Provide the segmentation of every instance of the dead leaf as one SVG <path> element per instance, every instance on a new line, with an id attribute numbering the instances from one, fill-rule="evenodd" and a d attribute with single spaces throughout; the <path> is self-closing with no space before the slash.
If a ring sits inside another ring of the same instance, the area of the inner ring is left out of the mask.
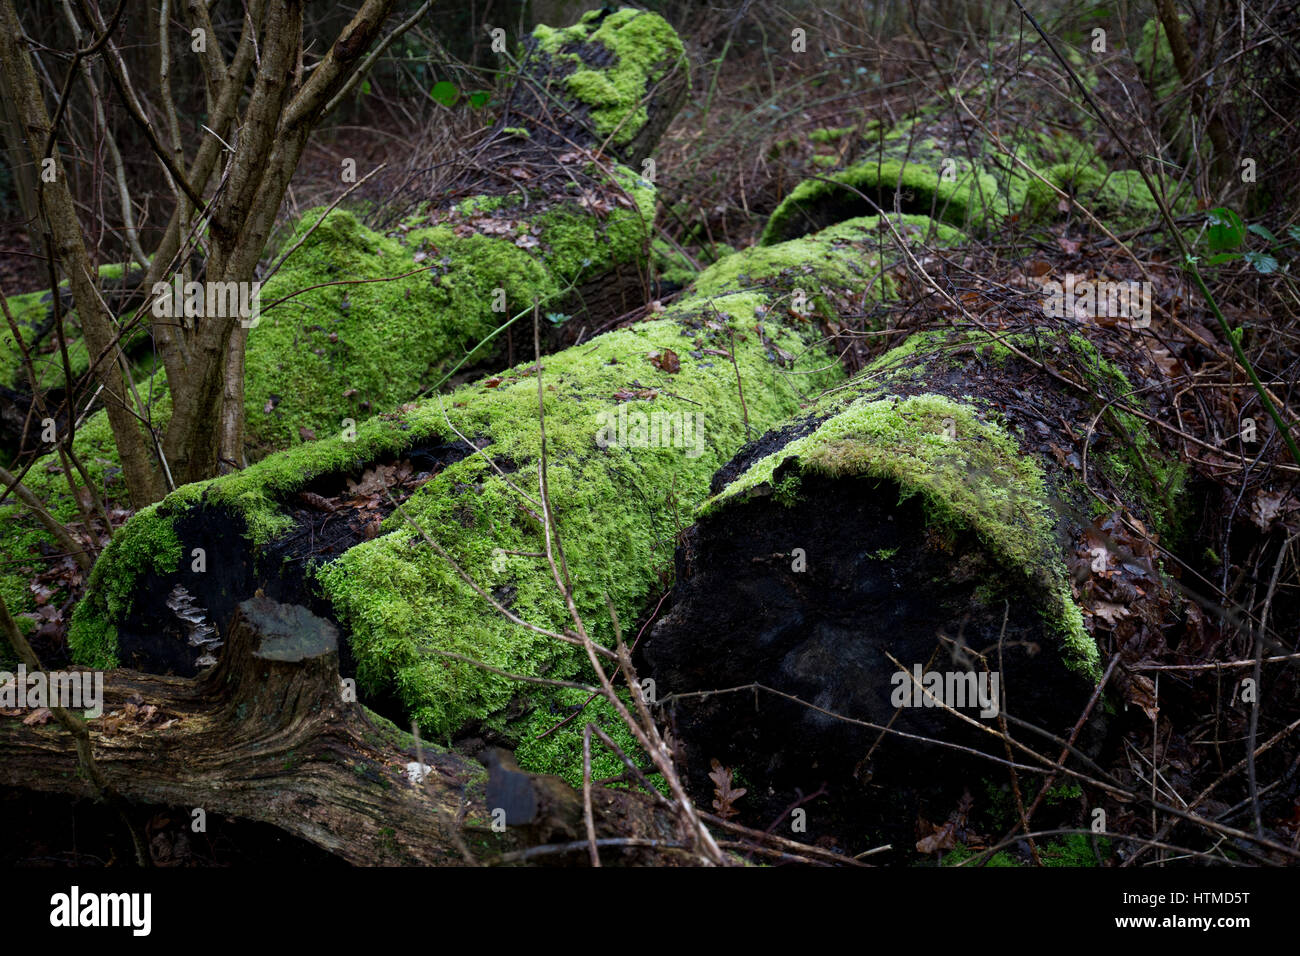
<path id="1" fill-rule="evenodd" d="M 671 348 L 649 352 L 647 357 L 653 365 L 670 374 L 677 374 L 680 370 L 680 358 Z"/>
<path id="2" fill-rule="evenodd" d="M 1114 627 L 1118 621 L 1130 615 L 1128 607 L 1102 600 L 1097 602 L 1089 609 L 1096 616 L 1105 621 L 1109 626 Z"/>
<path id="3" fill-rule="evenodd" d="M 47 708 L 38 708 L 22 721 L 24 726 L 43 726 L 48 723 L 53 719 L 52 711 Z"/>
<path id="4" fill-rule="evenodd" d="M 726 820 L 739 814 L 733 805 L 735 802 L 748 792 L 746 788 L 732 788 L 732 772 L 728 769 L 723 767 L 717 759 L 713 758 L 710 763 L 712 769 L 708 776 L 715 784 L 715 798 L 712 804 L 719 816 Z"/>

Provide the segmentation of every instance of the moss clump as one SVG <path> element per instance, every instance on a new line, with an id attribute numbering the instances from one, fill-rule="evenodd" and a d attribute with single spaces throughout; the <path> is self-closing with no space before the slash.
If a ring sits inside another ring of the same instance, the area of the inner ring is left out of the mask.
<path id="1" fill-rule="evenodd" d="M 562 689 L 555 692 L 548 701 L 511 728 L 520 740 L 514 754 L 521 766 L 557 773 L 577 789 L 582 785 L 582 752 L 584 729 L 587 723 L 598 725 L 633 761 L 640 760 L 638 767 L 649 776 L 655 772 L 649 760 L 641 752 L 638 744 L 612 706 L 601 695 L 592 700 L 589 692 L 576 689 Z M 621 760 L 593 735 L 591 747 L 592 781 L 621 777 L 628 771 Z M 633 707 L 629 693 L 621 690 L 620 697 L 630 711 Z"/>
<path id="2" fill-rule="evenodd" d="M 819 128 L 812 131 L 809 135 L 809 140 L 816 144 L 826 144 L 835 142 L 856 131 L 856 127 L 849 126 L 834 128 Z"/>
<path id="3" fill-rule="evenodd" d="M 662 239 L 654 239 L 652 249 L 654 270 L 663 282 L 675 285 L 685 286 L 696 280 L 698 271 L 683 254 Z"/>
<path id="4" fill-rule="evenodd" d="M 573 26 L 557 29 L 542 25 L 532 31 L 536 46 L 558 65 L 572 69 L 564 81 L 568 93 L 587 107 L 596 130 L 602 137 L 612 137 L 613 144 L 620 146 L 630 143 L 641 131 L 648 119 L 644 100 L 648 92 L 673 69 L 687 70 L 687 63 L 681 41 L 671 26 L 659 15 L 628 8 L 607 15 L 602 11 L 589 11 Z M 571 48 L 597 42 L 612 54 L 612 63 L 598 67 L 588 66 Z"/>
<path id="5" fill-rule="evenodd" d="M 1099 164 L 1085 165 L 1058 163 L 1047 168 L 1042 175 L 1049 183 L 1070 194 L 1112 230 L 1136 226 L 1158 220 L 1160 205 L 1137 170 L 1106 171 Z M 1057 205 L 1057 194 L 1045 183 L 1036 179 L 1028 184 L 1027 203 L 1032 215 L 1042 216 Z M 1165 197 L 1175 215 L 1190 211 L 1192 204 L 1190 189 L 1185 186 L 1181 192 Z"/>
<path id="6" fill-rule="evenodd" d="M 513 315 L 529 307 L 534 299 L 558 303 L 572 283 L 617 267 L 642 263 L 649 219 L 653 211 L 653 188 L 625 170 L 619 183 L 636 199 L 635 209 L 617 208 L 603 222 L 584 210 L 563 204 L 527 218 L 516 198 L 482 197 L 460 203 L 459 215 L 490 218 L 426 226 L 382 236 L 343 211 L 332 211 L 262 292 L 265 303 L 311 288 L 266 312 L 250 332 L 247 351 L 246 422 L 250 458 L 296 443 L 303 427 L 320 436 L 342 430 L 345 417 L 360 420 L 372 410 L 392 407 L 440 381 L 455 365 L 488 359 L 497 345 L 491 335 Z M 322 213 L 305 214 L 286 248 L 315 225 Z M 495 231 L 511 225 L 508 235 L 472 231 L 475 223 Z"/>
<path id="7" fill-rule="evenodd" d="M 1158 18 L 1151 18 L 1143 23 L 1140 39 L 1134 57 L 1138 69 L 1158 103 L 1167 103 L 1179 90 L 1181 81 L 1175 65 L 1171 47 L 1163 26 Z"/>
<path id="8" fill-rule="evenodd" d="M 66 383 L 66 375 L 54 328 L 53 297 L 48 289 L 6 297 L 6 304 L 23 337 L 24 344 L 33 363 L 39 388 L 63 388 Z M 76 311 L 70 307 L 68 283 L 64 281 L 58 285 L 64 300 L 64 336 L 68 351 L 68 365 L 73 376 L 82 376 L 88 371 L 90 363 Z M 22 362 L 22 354 L 6 322 L 0 340 L 0 385 L 26 393 L 30 391 L 30 383 Z M 121 280 L 124 270 L 122 264 L 107 264 L 99 267 L 98 272 L 101 282 Z M 148 338 L 144 330 L 138 329 L 123 338 L 122 345 L 129 353 Z"/>
<path id="9" fill-rule="evenodd" d="M 655 203 L 653 186 L 621 166 L 612 170 L 623 201 L 601 218 L 575 202 L 543 202 L 535 197 L 526 210 L 520 197 L 470 197 L 438 224 L 408 224 L 386 235 L 367 228 L 349 212 L 316 210 L 304 214 L 282 246 L 286 251 L 306 238 L 260 293 L 264 313 L 249 333 L 245 361 L 246 454 L 251 461 L 314 436 L 343 435 L 347 419 L 360 422 L 374 411 L 394 407 L 442 381 L 455 365 L 489 357 L 496 344 L 490 338 L 511 316 L 529 307 L 535 295 L 544 302 L 561 300 L 575 283 L 621 266 L 642 266 Z M 126 497 L 107 417 L 101 409 L 79 428 L 74 448 L 110 501 Z M 21 506 L 0 506 L 4 554 L 35 561 L 41 547 L 52 542 L 47 532 Z M 76 524 L 81 513 L 56 465 L 40 464 L 24 480 L 59 521 Z M 137 379 L 154 430 L 161 434 L 169 422 L 171 406 L 164 375 Z M 33 606 L 24 582 L 32 568 L 10 563 L 0 575 L 0 585 L 17 596 L 10 607 L 17 615 Z M 45 321 L 44 292 L 11 298 L 26 329 Z M 45 355 L 38 366 L 61 383 L 63 366 L 56 355 Z M 73 337 L 74 374 L 85 351 Z M 256 533 L 265 539 L 277 529 L 255 523 Z M 504 311 L 497 311 L 498 289 L 504 290 Z"/>
<path id="10" fill-rule="evenodd" d="M 999 191 L 995 178 L 961 158 L 945 156 L 936 143 L 918 155 L 914 154 L 905 159 L 876 158 L 823 178 L 804 180 L 784 199 L 770 217 L 759 243 L 769 245 L 803 235 L 810 231 L 804 224 L 809 221 L 827 226 L 825 207 L 844 207 L 854 216 L 873 211 L 860 194 L 865 194 L 885 212 L 892 212 L 894 191 L 905 197 L 902 211 L 927 216 L 964 230 L 984 225 Z"/>
<path id="11" fill-rule="evenodd" d="M 884 273 L 882 259 L 895 257 L 897 247 L 889 229 L 878 215 L 849 219 L 810 235 L 776 244 L 758 246 L 742 257 L 726 257 L 702 272 L 694 288 L 705 294 L 728 288 L 752 288 L 778 277 L 790 288 L 801 288 L 810 303 L 828 308 L 825 293 L 837 289 L 857 288 L 874 276 L 883 284 L 882 295 L 892 294 L 892 284 Z M 954 245 L 965 239 L 961 232 L 923 216 L 889 216 L 895 230 L 911 245 Z M 864 248 L 861 257 L 844 257 L 839 251 L 848 242 Z M 801 283 L 801 276 L 814 280 Z"/>
<path id="12" fill-rule="evenodd" d="M 676 310 L 674 317 L 607 334 L 589 346 L 547 358 L 544 367 L 549 486 L 578 607 L 599 639 L 610 639 L 607 596 L 625 621 L 633 619 L 671 560 L 676 513 L 687 514 L 703 497 L 711 475 L 745 439 L 744 421 L 730 364 L 703 353 L 703 348 L 729 347 L 733 337 L 751 423 L 773 424 L 797 406 L 797 396 L 781 383 L 781 366 L 752 332 L 761 296 L 729 296 L 705 312 L 699 299 Z M 429 733 L 446 734 L 468 720 L 492 720 L 520 689 L 512 682 L 435 654 L 444 649 L 514 672 L 563 676 L 577 665 L 571 648 L 512 625 L 484 603 L 399 515 L 389 519 L 380 538 L 358 545 L 318 571 L 322 590 L 351 633 L 363 685 L 393 685 Z M 567 614 L 544 562 L 499 552 L 541 552 L 545 546 L 540 530 L 521 508 L 521 499 L 491 467 L 484 454 L 451 465 L 411 498 L 404 512 L 492 593 L 508 595 L 512 614 L 550 628 L 565 626 Z M 518 466 L 517 476 L 532 488 L 540 449 L 536 381 L 516 368 L 493 390 L 472 386 L 449 397 L 446 412 L 462 434 L 492 436 L 487 455 Z M 634 415 L 654 415 L 698 429 L 690 442 L 636 448 Z M 644 357 L 671 348 L 682 358 L 679 373 L 665 373 Z M 597 437 L 621 415 L 629 417 L 628 435 L 602 448 Z M 806 351 L 801 338 L 775 326 L 765 334 L 791 353 Z M 653 398 L 617 400 L 634 383 Z"/>

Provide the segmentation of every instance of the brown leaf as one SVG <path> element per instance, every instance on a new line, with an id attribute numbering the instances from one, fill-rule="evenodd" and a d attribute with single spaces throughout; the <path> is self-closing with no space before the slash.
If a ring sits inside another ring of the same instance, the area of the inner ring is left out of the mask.
<path id="1" fill-rule="evenodd" d="M 680 358 L 672 349 L 665 349 L 661 351 L 653 351 L 648 353 L 647 357 L 653 365 L 670 374 L 677 374 L 680 370 Z"/>
<path id="2" fill-rule="evenodd" d="M 303 426 L 299 426 L 298 431 L 301 440 L 306 441 L 315 441 L 317 436 L 313 430 Z"/>
<path id="3" fill-rule="evenodd" d="M 1129 610 L 1124 606 L 1099 599 L 1090 609 L 1094 615 L 1105 621 L 1109 626 L 1114 627 L 1119 620 L 1129 616 Z"/>
<path id="4" fill-rule="evenodd" d="M 1127 702 L 1134 704 L 1142 709 L 1149 719 L 1155 720 L 1159 712 L 1154 683 L 1151 679 L 1141 674 L 1129 674 L 1124 687 L 1124 695 Z"/>
<path id="5" fill-rule="evenodd" d="M 935 828 L 931 834 L 917 841 L 916 848 L 918 852 L 927 854 L 954 849 L 956 842 L 956 825 L 950 821 Z"/>
<path id="6" fill-rule="evenodd" d="M 42 726 L 48 723 L 53 717 L 52 711 L 47 708 L 38 708 L 22 721 L 24 726 Z"/>
<path id="7" fill-rule="evenodd" d="M 347 482 L 349 491 L 355 495 L 370 495 L 381 494 L 395 483 L 396 466 L 380 464 L 366 470 L 362 475 L 359 481 L 354 482 L 350 478 Z"/>
<path id="8" fill-rule="evenodd" d="M 739 813 L 733 807 L 733 803 L 748 792 L 746 788 L 732 788 L 732 772 L 728 769 L 723 767 L 717 759 L 713 758 L 710 763 L 712 769 L 708 776 L 715 784 L 715 798 L 712 805 L 720 817 L 727 820 Z"/>
<path id="9" fill-rule="evenodd" d="M 1281 492 L 1269 492 L 1261 489 L 1256 495 L 1252 505 L 1251 518 L 1261 531 L 1268 531 L 1276 519 L 1290 509 L 1284 507 L 1285 494 Z"/>

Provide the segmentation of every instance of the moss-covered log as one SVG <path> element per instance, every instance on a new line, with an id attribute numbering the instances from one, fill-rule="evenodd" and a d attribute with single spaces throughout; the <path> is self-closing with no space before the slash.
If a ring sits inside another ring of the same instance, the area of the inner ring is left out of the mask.
<path id="1" fill-rule="evenodd" d="M 249 461 L 314 438 L 342 434 L 357 422 L 516 356 L 531 353 L 531 328 L 519 322 L 527 350 L 502 326 L 539 302 L 550 349 L 589 335 L 594 325 L 645 303 L 655 186 L 618 161 L 640 162 L 680 104 L 686 76 L 682 44 L 662 17 L 630 9 L 591 17 L 561 32 L 539 28 L 514 83 L 515 94 L 461 176 L 434 195 L 420 195 L 383 229 L 372 229 L 346 210 L 306 212 L 283 240 L 272 262 L 282 263 L 260 289 L 261 316 L 249 331 L 245 356 L 245 455 Z M 36 359 L 41 386 L 62 387 L 64 368 L 56 347 L 47 295 L 34 293 L 9 300 L 25 344 Z M 77 455 L 110 504 L 126 495 L 107 417 L 101 412 L 87 420 L 74 439 Z M 29 381 L 20 364 L 21 350 L 6 331 L 0 338 L 0 416 L 14 436 L 32 425 Z M 43 527 L 11 498 L 0 509 L 5 555 L 34 561 L 55 544 Z M 57 520 L 77 526 L 83 517 L 58 466 L 41 463 L 28 472 L 26 482 Z M 150 428 L 161 436 L 170 420 L 171 401 L 164 375 L 141 375 L 138 386 Z M 26 567 L 12 564 L 0 572 L 0 587 L 16 613 L 33 609 Z M 77 334 L 75 311 L 66 322 L 73 376 L 85 375 L 89 359 Z M 611 99 L 602 106 L 594 97 L 595 77 L 608 78 Z M 582 64 L 587 85 L 570 89 L 574 61 Z M 105 267 L 105 282 L 121 275 L 121 267 Z M 545 109 L 530 99 L 545 92 Z M 565 117 L 562 138 L 551 132 Z"/>
<path id="2" fill-rule="evenodd" d="M 507 760 L 490 761 L 490 770 L 465 757 L 411 737 L 346 697 L 339 673 L 337 629 L 302 608 L 255 598 L 244 603 L 233 621 L 220 664 L 195 681 L 116 670 L 105 681 L 102 716 L 88 722 L 92 750 L 101 779 L 127 801 L 141 807 L 201 808 L 209 834 L 227 817 L 267 823 L 356 865 L 458 865 L 499 861 L 503 854 L 541 844 L 582 839 L 582 797 L 559 780 L 512 771 Z M 0 716 L 0 785 L 84 798 L 97 796 L 79 767 L 73 739 L 54 723 L 29 725 L 19 716 Z M 593 794 L 593 819 L 598 839 L 613 838 L 624 845 L 602 852 L 606 863 L 680 862 L 682 853 L 655 846 L 686 846 L 676 817 L 643 794 L 597 787 Z M 550 863 L 585 863 L 586 847 L 543 858 Z"/>
<path id="3" fill-rule="evenodd" d="M 573 648 L 514 625 L 470 588 L 409 522 L 436 541 L 483 589 L 525 621 L 551 628 L 567 626 L 565 607 L 546 565 L 536 502 L 541 441 L 536 365 L 528 364 L 361 424 L 355 432 L 270 457 L 240 473 L 182 489 L 130 521 L 101 558 L 74 619 L 70 640 L 81 662 L 192 669 L 197 652 L 185 643 L 189 628 L 175 610 L 175 588 L 183 587 L 221 632 L 238 603 L 258 588 L 284 601 L 308 602 L 340 622 L 348 635 L 363 688 L 393 695 L 439 738 L 465 728 L 503 730 L 521 685 L 438 653 L 453 652 L 516 673 L 564 678 L 579 669 Z M 890 242 L 874 218 L 850 222 L 781 247 L 737 254 L 700 276 L 698 290 L 657 317 L 606 334 L 541 360 L 550 494 L 578 607 L 600 640 L 612 639 L 607 599 L 625 622 L 635 620 L 669 568 L 675 536 L 707 493 L 710 477 L 744 442 L 796 411 L 801 401 L 842 374 L 821 345 L 824 320 L 889 290 L 880 248 Z M 406 499 L 402 513 L 364 514 L 320 502 L 349 499 L 346 484 L 376 465 L 405 463 L 432 476 Z M 554 734 L 534 756 L 541 763 L 564 738 Z M 927 238 L 913 222 L 912 242 Z"/>
<path id="4" fill-rule="evenodd" d="M 644 642 L 642 675 L 652 677 L 697 793 L 712 793 L 711 761 L 716 759 L 746 781 L 761 781 L 738 806 L 748 823 L 768 823 L 802 793 L 829 792 L 809 809 L 809 833 L 872 841 L 906 841 L 917 812 L 942 820 L 962 791 L 991 768 L 950 748 L 959 744 L 1007 759 L 1005 745 L 926 700 L 924 688 L 942 680 L 940 698 L 989 729 L 1011 719 L 1012 736 L 1054 760 L 1061 747 L 1028 729 L 1035 725 L 1064 740 L 1079 719 L 1101 670 L 1090 601 L 1080 598 L 1090 574 L 1132 581 L 1129 607 L 1111 602 L 1098 611 L 1112 619 L 1132 613 L 1166 586 L 1153 558 L 1128 551 L 1107 533 L 1092 492 L 1147 528 L 1169 533 L 1183 470 L 1170 462 L 1140 417 L 1111 405 L 1091 433 L 1088 424 L 1111 402 L 1133 402 L 1132 370 L 1107 359 L 1080 332 L 1049 322 L 995 332 L 973 329 L 919 333 L 807 410 L 748 447 L 718 474 L 711 497 L 678 554 L 674 603 Z M 1037 765 L 1025 752 L 1010 753 L 1019 765 Z"/>
<path id="5" fill-rule="evenodd" d="M 844 166 L 807 179 L 790 192 L 770 217 L 761 240 L 764 244 L 784 241 L 878 209 L 929 216 L 972 233 L 991 232 L 1005 225 L 1025 226 L 1049 220 L 1062 211 L 1058 190 L 1073 197 L 1113 229 L 1156 220 L 1158 208 L 1137 169 L 1112 169 L 1100 155 L 1095 121 L 1077 105 L 1078 96 L 1045 47 L 1028 47 L 1023 55 L 1024 71 L 996 83 L 996 94 L 985 79 L 949 91 L 943 102 L 928 105 L 912 116 L 891 125 L 872 121 L 845 152 L 850 159 Z M 1097 80 L 1076 53 L 1074 67 L 1088 83 Z M 1188 208 L 1185 194 L 1167 197 L 1176 209 Z M 827 130 L 827 134 L 852 135 L 853 130 Z M 997 107 L 987 111 L 985 102 L 995 97 Z"/>

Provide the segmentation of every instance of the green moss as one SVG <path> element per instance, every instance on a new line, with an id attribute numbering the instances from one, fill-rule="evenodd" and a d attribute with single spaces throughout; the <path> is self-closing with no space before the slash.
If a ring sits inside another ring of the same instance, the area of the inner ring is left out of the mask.
<path id="1" fill-rule="evenodd" d="M 570 95 L 588 107 L 596 131 L 603 137 L 611 136 L 615 145 L 626 145 L 638 135 L 648 120 L 644 99 L 648 91 L 672 69 L 687 70 L 687 63 L 681 42 L 673 28 L 659 15 L 624 7 L 613 14 L 603 15 L 601 11 L 590 11 L 574 26 L 558 29 L 540 25 L 532 32 L 538 48 L 558 63 L 572 66 L 573 70 L 564 79 Z M 568 50 L 570 45 L 598 43 L 612 54 L 612 63 L 596 68 L 586 66 L 577 54 Z"/>
<path id="2" fill-rule="evenodd" d="M 831 307 L 824 294 L 838 289 L 857 288 L 874 276 L 883 284 L 881 294 L 892 292 L 892 286 L 883 274 L 881 253 L 888 259 L 897 256 L 897 247 L 889 230 L 877 215 L 845 220 L 814 234 L 771 245 L 762 245 L 746 251 L 744 255 L 724 257 L 700 274 L 693 288 L 704 295 L 725 289 L 754 287 L 778 277 L 790 288 L 802 288 L 808 301 L 825 310 Z M 889 217 L 894 228 L 910 245 L 956 245 L 965 238 L 959 231 L 922 216 Z M 851 257 L 842 256 L 842 246 L 850 243 L 863 247 L 862 255 Z"/>
<path id="3" fill-rule="evenodd" d="M 625 170 L 622 182 L 639 204 L 633 209 L 615 208 L 604 222 L 577 207 L 559 206 L 525 220 L 509 201 L 485 197 L 460 203 L 461 213 L 524 224 L 514 236 L 487 235 L 442 223 L 386 237 L 366 228 L 347 212 L 333 211 L 263 290 L 263 303 L 320 285 L 267 311 L 250 334 L 246 359 L 246 427 L 251 458 L 298 442 L 304 427 L 320 437 L 342 431 L 346 417 L 358 421 L 372 410 L 393 407 L 443 378 L 455 365 L 488 358 L 498 346 L 494 340 L 480 346 L 510 316 L 528 307 L 534 297 L 557 304 L 571 283 L 621 264 L 642 262 L 647 220 L 653 209 L 653 190 Z M 318 210 L 304 216 L 289 243 L 297 241 L 321 216 Z M 529 237 L 536 249 L 521 248 L 515 237 Z"/>
<path id="4" fill-rule="evenodd" d="M 1091 835 L 1082 833 L 1066 834 L 1058 840 L 1041 845 L 1039 849 L 1044 866 L 1051 867 L 1094 867 L 1098 866 L 1097 853 L 1104 859 L 1111 854 L 1111 842 L 1103 837 L 1097 838 L 1097 851 L 1094 852 Z"/>
<path id="5" fill-rule="evenodd" d="M 825 144 L 837 141 L 850 134 L 856 132 L 856 127 L 852 126 L 846 126 L 835 128 L 821 128 L 813 130 L 809 135 L 809 140 L 814 143 L 819 144 Z"/>
<path id="6" fill-rule="evenodd" d="M 698 271 L 684 255 L 664 240 L 656 238 L 652 245 L 652 258 L 655 271 L 664 282 L 679 285 L 688 285 L 696 279 Z"/>
<path id="7" fill-rule="evenodd" d="M 374 539 L 358 544 L 328 564 L 309 571 L 350 635 L 363 688 L 391 688 L 415 714 L 425 731 L 440 737 L 473 720 L 508 731 L 507 709 L 521 685 L 438 653 L 450 651 L 511 672 L 561 677 L 577 673 L 581 659 L 572 648 L 513 625 L 484 602 L 403 518 L 408 514 L 457 564 L 526 621 L 553 628 L 569 626 L 567 611 L 543 562 L 504 551 L 535 553 L 545 549 L 540 530 L 519 496 L 485 459 L 490 453 L 528 494 L 534 495 L 540 447 L 537 382 L 530 364 L 505 372 L 493 388 L 470 384 L 446 396 L 361 422 L 350 441 L 338 435 L 271 456 L 243 471 L 176 493 L 163 506 L 182 510 L 198 503 L 231 510 L 246 523 L 255 546 L 264 545 L 290 526 L 283 502 L 320 476 L 343 473 L 416 444 L 456 442 L 455 432 L 491 441 L 485 452 L 450 465 L 417 491 Z M 818 335 L 815 326 L 774 307 L 789 298 L 795 280 L 815 288 L 847 273 L 838 259 L 862 261 L 866 267 L 848 288 L 859 296 L 881 294 L 861 247 L 844 240 L 797 277 L 778 273 L 757 290 L 707 295 L 696 289 L 655 320 L 620 329 L 543 360 L 549 487 L 577 604 L 595 637 L 611 639 L 607 597 L 625 622 L 635 620 L 671 565 L 678 524 L 706 497 L 710 477 L 746 440 L 747 431 L 769 428 L 798 408 L 800 391 L 830 384 L 841 373 L 812 342 Z M 671 415 L 679 429 L 662 431 L 660 441 L 637 446 L 634 422 L 621 441 L 605 441 L 620 412 Z M 95 587 L 78 612 L 105 646 L 111 644 L 114 615 Z M 646 357 L 671 348 L 681 359 L 677 372 L 663 371 Z M 547 693 L 525 688 L 527 703 L 543 702 Z M 732 355 L 744 385 L 745 409 L 741 407 Z M 744 273 L 743 260 L 725 266 Z M 758 258 L 767 250 L 737 254 Z"/>
<path id="8" fill-rule="evenodd" d="M 633 619 L 671 560 L 676 511 L 685 514 L 702 499 L 710 476 L 744 440 L 745 428 L 730 363 L 690 351 L 735 341 L 751 426 L 766 427 L 794 410 L 798 399 L 781 381 L 780 366 L 752 332 L 760 296 L 731 296 L 718 304 L 725 327 L 709 311 L 694 334 L 673 318 L 642 323 L 545 360 L 547 434 L 550 488 L 578 605 L 594 634 L 609 640 L 607 595 L 624 621 Z M 489 608 L 399 516 L 392 517 L 380 538 L 357 545 L 318 572 L 322 590 L 350 631 L 365 686 L 393 685 L 427 730 L 441 735 L 471 719 L 490 720 L 520 690 L 513 682 L 429 652 L 446 649 L 518 673 L 572 674 L 576 661 L 571 648 L 512 625 Z M 545 550 L 540 531 L 521 509 L 519 497 L 480 455 L 452 465 L 423 487 L 406 505 L 406 513 L 476 579 L 495 593 L 508 594 L 513 614 L 550 628 L 565 626 L 567 614 L 543 562 L 516 556 L 499 557 L 501 550 L 531 552 Z M 448 397 L 446 412 L 463 434 L 492 436 L 492 457 L 519 465 L 516 474 L 532 487 L 539 451 L 536 380 L 516 369 L 494 390 L 473 385 Z M 628 402 L 625 411 L 678 415 L 702 412 L 701 444 L 693 448 L 597 446 L 597 435 L 620 406 L 613 396 L 634 383 L 658 391 L 653 400 Z M 681 371 L 670 375 L 645 360 L 647 354 L 669 348 L 681 356 Z M 805 350 L 792 332 L 774 326 L 767 335 L 791 352 Z M 451 440 L 440 414 L 428 422 Z"/>
<path id="9" fill-rule="evenodd" d="M 181 547 L 170 518 L 160 511 L 160 504 L 142 510 L 116 535 L 92 573 L 89 586 L 96 596 L 95 602 L 82 602 L 78 607 L 69 631 L 69 647 L 78 661 L 89 667 L 108 668 L 116 665 L 116 629 L 113 622 L 129 614 L 137 596 L 139 581 L 148 574 L 168 575 L 175 572 L 181 560 Z"/>
<path id="10" fill-rule="evenodd" d="M 1182 85 L 1174 61 L 1170 44 L 1162 23 L 1156 17 L 1144 21 L 1135 55 L 1137 67 L 1159 103 L 1164 103 L 1170 100 Z"/>
<path id="11" fill-rule="evenodd" d="M 904 209 L 927 215 L 958 228 L 983 226 L 998 191 L 996 180 L 961 158 L 945 156 L 937 145 L 927 150 L 931 163 L 915 155 L 908 159 L 875 158 L 824 178 L 804 180 L 776 207 L 765 228 L 759 244 L 770 245 L 809 231 L 800 225 L 809 209 L 830 204 L 868 211 L 860 193 L 870 197 L 885 213 L 893 210 L 892 195 L 896 189 L 907 197 Z"/>
<path id="12" fill-rule="evenodd" d="M 1044 616 L 1061 639 L 1062 657 L 1069 666 L 1092 677 L 1099 673 L 1097 648 L 1084 627 L 1081 613 L 1073 600 L 1056 539 L 1043 471 L 1034 457 L 1024 455 L 1014 438 L 996 422 L 986 421 L 978 408 L 935 393 L 898 398 L 882 387 L 867 387 L 847 401 L 840 394 L 824 401 L 820 414 L 830 413 L 814 432 L 759 460 L 703 507 L 703 514 L 713 514 L 757 494 L 770 494 L 790 468 L 805 474 L 876 477 L 896 482 L 904 498 L 920 494 L 930 521 L 939 527 L 971 529 L 993 555 L 1042 595 Z M 867 383 L 898 358 L 890 352 L 862 373 Z"/>
<path id="13" fill-rule="evenodd" d="M 63 388 L 66 383 L 66 373 L 53 329 L 53 298 L 47 289 L 7 297 L 6 304 L 23 337 L 41 388 Z M 30 388 L 26 372 L 22 365 L 22 352 L 13 340 L 8 325 L 3 323 L 4 334 L 0 336 L 0 385 L 28 392 Z M 68 351 L 68 366 L 74 377 L 84 375 L 89 369 L 89 357 L 75 309 L 64 312 L 64 335 Z M 99 267 L 98 273 L 101 283 L 122 278 L 124 268 L 121 264 L 107 264 Z M 129 352 L 148 338 L 144 330 L 137 330 L 124 338 L 123 345 Z M 66 296 L 69 286 L 64 280 L 59 287 Z"/>
<path id="14" fill-rule="evenodd" d="M 557 773 L 577 789 L 582 785 L 582 752 L 584 729 L 587 723 L 597 724 L 648 775 L 654 771 L 649 759 L 641 754 L 635 738 L 609 703 L 601 695 L 590 701 L 591 693 L 575 689 L 560 689 L 550 696 L 546 706 L 536 708 L 526 718 L 511 725 L 510 732 L 520 740 L 514 755 L 522 768 L 537 773 Z M 591 748 L 592 780 L 613 779 L 627 772 L 623 762 L 593 734 Z M 633 707 L 628 691 L 622 691 L 619 696 L 630 711 Z M 569 721 L 555 730 L 558 724 L 570 717 Z"/>
<path id="15" fill-rule="evenodd" d="M 1134 227 L 1159 220 L 1159 205 L 1138 170 L 1107 171 L 1095 164 L 1082 166 L 1069 163 L 1060 163 L 1048 167 L 1043 173 L 1045 179 L 1058 188 L 1070 194 L 1112 230 Z M 1046 215 L 1058 202 L 1056 193 L 1045 183 L 1036 179 L 1027 185 L 1027 205 L 1034 216 Z M 1189 211 L 1193 205 L 1190 187 L 1184 186 L 1181 191 L 1167 196 L 1166 200 L 1175 216 Z"/>
<path id="16" fill-rule="evenodd" d="M 788 474 L 775 483 L 772 490 L 773 500 L 786 507 L 791 507 L 803 499 L 799 492 L 801 485 L 801 478 L 796 474 Z"/>
<path id="17" fill-rule="evenodd" d="M 1098 863 L 1092 845 L 1092 839 L 1088 834 L 1073 833 L 1054 840 L 1037 843 L 1039 857 L 1044 867 L 1096 867 Z M 942 866 L 1018 867 L 1028 865 L 1004 849 L 984 860 L 984 851 L 976 851 L 960 843 L 943 857 Z M 1111 854 L 1110 841 L 1104 838 L 1098 838 L 1098 851 L 1104 859 Z M 980 859 L 978 864 L 973 861 Z"/>
<path id="18" fill-rule="evenodd" d="M 971 866 L 977 865 L 971 861 L 983 855 L 979 852 L 971 849 L 964 844 L 958 844 L 943 856 L 941 866 L 949 867 L 962 865 Z M 999 851 L 987 859 L 980 862 L 979 866 L 995 868 L 1018 867 L 1022 865 L 1016 858 L 1006 851 Z"/>

